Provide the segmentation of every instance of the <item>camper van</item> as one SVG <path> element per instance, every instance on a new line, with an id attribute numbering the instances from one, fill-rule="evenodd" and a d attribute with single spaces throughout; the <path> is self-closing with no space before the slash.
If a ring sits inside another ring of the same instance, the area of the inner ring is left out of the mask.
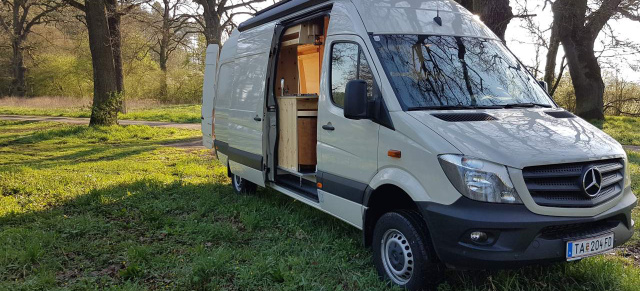
<path id="1" fill-rule="evenodd" d="M 627 156 L 619 143 L 589 123 L 556 105 L 541 85 L 491 31 L 464 8 L 449 0 L 288 0 L 267 8 L 239 25 L 220 49 L 212 44 L 207 50 L 202 113 L 204 143 L 227 168 L 235 192 L 252 193 L 259 187 L 268 187 L 338 218 L 362 231 L 364 245 L 372 250 L 375 267 L 383 279 L 411 290 L 421 289 L 439 282 L 446 267 L 461 269 L 508 268 L 537 263 L 578 260 L 611 250 L 629 240 L 633 233 L 632 210 L 637 203 L 631 187 Z"/>

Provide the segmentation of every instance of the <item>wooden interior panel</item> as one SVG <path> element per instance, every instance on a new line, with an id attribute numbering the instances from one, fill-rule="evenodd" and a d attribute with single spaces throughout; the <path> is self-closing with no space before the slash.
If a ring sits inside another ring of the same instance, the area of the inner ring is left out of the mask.
<path id="1" fill-rule="evenodd" d="M 298 66 L 300 85 L 300 94 L 319 94 L 319 85 L 320 81 L 319 70 L 320 55 L 317 47 L 314 47 L 315 52 L 302 55 L 298 55 Z"/>
<path id="2" fill-rule="evenodd" d="M 318 99 L 316 98 L 303 98 L 305 99 L 299 98 L 297 104 L 297 110 L 308 110 L 317 111 L 318 109 Z"/>
<path id="3" fill-rule="evenodd" d="M 297 135 L 297 113 L 296 104 L 297 100 L 294 98 L 278 98 L 279 118 L 279 130 L 278 155 L 278 165 L 288 170 L 297 171 L 298 167 L 298 159 L 297 150 L 298 146 Z"/>
<path id="4" fill-rule="evenodd" d="M 316 151 L 317 137 L 316 133 L 317 123 L 317 118 L 313 117 L 298 117 L 297 120 L 298 148 L 298 164 L 301 166 L 315 166 L 317 162 L 316 155 Z"/>
<path id="5" fill-rule="evenodd" d="M 277 70 L 275 82 L 276 96 L 281 96 L 281 79 L 284 78 L 285 80 L 285 95 L 291 95 L 298 94 L 298 65 L 297 50 L 295 46 L 290 46 L 288 47 L 281 47 L 280 54 L 278 60 Z"/>

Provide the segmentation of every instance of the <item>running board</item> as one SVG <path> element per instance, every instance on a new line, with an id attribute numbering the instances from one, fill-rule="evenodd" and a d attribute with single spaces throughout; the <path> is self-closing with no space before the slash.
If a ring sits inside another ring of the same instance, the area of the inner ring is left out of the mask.
<path id="1" fill-rule="evenodd" d="M 292 190 L 286 187 L 282 187 L 272 182 L 270 184 L 269 182 L 269 187 L 273 188 L 275 190 L 302 202 L 310 206 L 320 210 L 324 211 L 320 206 L 320 204 L 316 201 L 311 199 L 304 195 L 300 195 L 300 193 Z"/>
<path id="2" fill-rule="evenodd" d="M 318 191 L 316 187 L 316 183 L 314 181 L 310 181 L 299 176 L 293 175 L 278 175 L 276 178 L 276 182 L 279 186 L 287 188 L 295 192 L 299 194 L 297 195 L 303 196 L 315 202 L 319 202 L 318 195 Z"/>

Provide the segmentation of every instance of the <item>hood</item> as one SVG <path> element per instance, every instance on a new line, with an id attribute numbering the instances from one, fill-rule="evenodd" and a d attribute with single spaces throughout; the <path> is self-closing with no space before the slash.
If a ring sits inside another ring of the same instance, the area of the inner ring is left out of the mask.
<path id="1" fill-rule="evenodd" d="M 473 113 L 485 113 L 495 117 L 495 120 L 483 121 L 445 121 L 432 115 L 437 111 L 414 111 L 408 113 L 423 124 L 436 132 L 464 154 L 478 158 L 520 169 L 528 166 L 575 162 L 620 157 L 625 155 L 623 148 L 617 141 L 589 123 L 578 117 L 564 118 L 557 118 L 545 113 L 552 111 L 563 111 L 556 109 L 497 109 L 493 110 L 438 111 L 437 114 L 446 113 L 454 114 Z"/>

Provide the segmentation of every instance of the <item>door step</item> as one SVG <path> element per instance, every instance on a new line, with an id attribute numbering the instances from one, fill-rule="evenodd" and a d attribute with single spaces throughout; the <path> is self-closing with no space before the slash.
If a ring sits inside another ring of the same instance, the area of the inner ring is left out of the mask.
<path id="1" fill-rule="evenodd" d="M 279 176 L 278 174 L 276 184 L 280 186 L 288 189 L 295 192 L 300 195 L 315 202 L 319 202 L 316 183 L 305 178 L 305 177 L 289 174 L 284 174 Z"/>

